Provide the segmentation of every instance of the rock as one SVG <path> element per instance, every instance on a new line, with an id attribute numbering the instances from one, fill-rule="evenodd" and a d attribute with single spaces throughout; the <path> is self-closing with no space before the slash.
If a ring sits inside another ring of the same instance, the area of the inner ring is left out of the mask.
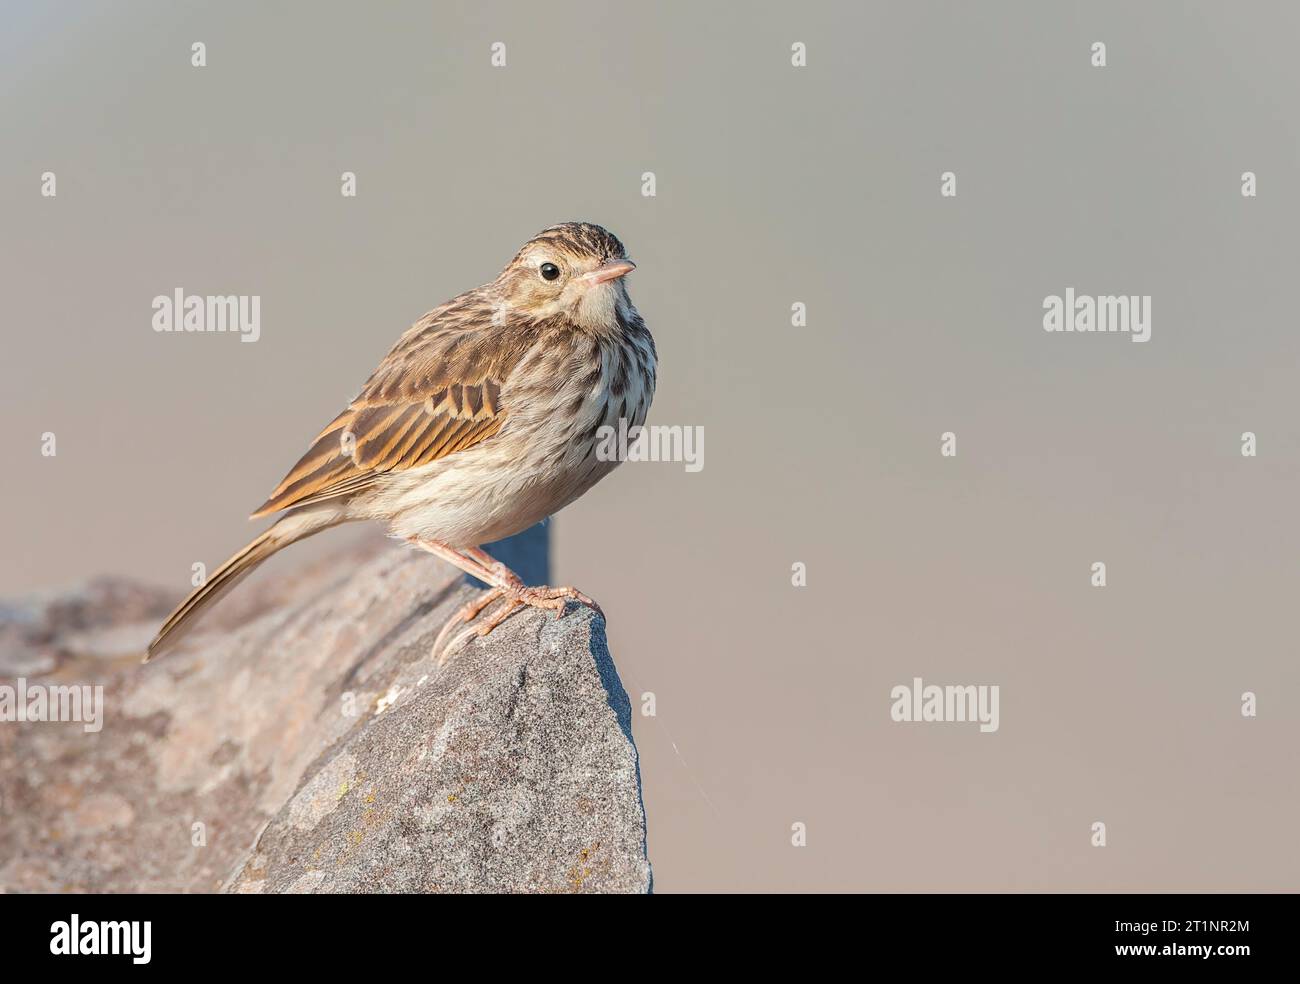
<path id="1" fill-rule="evenodd" d="M 0 607 L 0 637 L 35 641 L 58 656 L 52 675 L 28 674 L 28 684 L 104 684 L 103 730 L 89 734 L 80 723 L 0 723 L 0 891 L 207 892 L 396 891 L 645 892 L 651 886 L 637 758 L 630 731 L 630 706 L 606 647 L 603 618 L 589 609 L 571 607 L 563 618 L 528 608 L 515 614 L 486 639 L 473 641 L 439 670 L 428 652 L 448 614 L 474 593 L 461 576 L 429 555 L 392 547 L 359 566 L 355 554 L 340 555 L 275 588 L 279 604 L 238 628 L 196 632 L 174 653 L 143 667 L 130 642 L 144 642 L 158 614 L 154 602 L 118 606 L 120 624 L 82 604 Z M 128 599 L 137 588 L 103 583 L 94 597 Z M 64 627 L 50 613 L 61 609 L 78 615 Z"/>
<path id="2" fill-rule="evenodd" d="M 89 654 L 84 648 L 123 630 L 129 634 L 133 623 L 151 623 L 166 615 L 176 600 L 167 593 L 120 579 L 98 578 L 62 592 L 44 592 L 11 602 L 0 602 L 0 678 L 50 674 L 64 661 Z"/>

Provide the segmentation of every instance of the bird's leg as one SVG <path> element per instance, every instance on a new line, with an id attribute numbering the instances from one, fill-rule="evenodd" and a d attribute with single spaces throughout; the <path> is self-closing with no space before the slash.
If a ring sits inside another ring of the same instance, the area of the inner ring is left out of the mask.
<path id="1" fill-rule="evenodd" d="M 511 595 L 523 603 L 538 607 L 563 611 L 564 600 L 573 600 L 601 612 L 599 606 L 590 598 L 573 587 L 526 587 L 518 576 L 505 565 L 480 548 L 466 548 L 463 552 L 486 568 L 498 573 L 510 581 L 515 590 Z"/>
<path id="2" fill-rule="evenodd" d="M 506 582 L 512 586 L 521 588 L 525 585 L 521 578 L 504 563 L 479 547 L 476 546 L 462 549 L 465 555 L 478 563 L 484 568 L 495 573 Z"/>
<path id="3" fill-rule="evenodd" d="M 497 588 L 514 587 L 522 585 L 522 581 L 503 565 L 497 565 L 499 571 L 481 563 L 476 559 L 466 556 L 467 553 L 435 540 L 412 536 L 407 541 L 441 558 L 474 577 Z M 481 551 L 476 551 L 491 561 L 492 559 Z"/>
<path id="4" fill-rule="evenodd" d="M 409 542 L 441 558 L 474 577 L 492 586 L 490 590 L 472 599 L 455 612 L 446 623 L 436 638 L 431 653 L 438 654 L 443 642 L 454 629 L 477 617 L 482 610 L 503 596 L 506 590 L 522 587 L 522 581 L 502 564 L 496 562 L 482 551 L 474 547 L 474 552 L 487 560 L 490 564 L 484 564 L 476 557 L 468 557 L 461 551 L 439 541 L 412 536 L 408 538 Z M 439 659 L 439 666 L 444 662 L 449 648 Z M 507 609 L 513 610 L 513 605 Z"/>

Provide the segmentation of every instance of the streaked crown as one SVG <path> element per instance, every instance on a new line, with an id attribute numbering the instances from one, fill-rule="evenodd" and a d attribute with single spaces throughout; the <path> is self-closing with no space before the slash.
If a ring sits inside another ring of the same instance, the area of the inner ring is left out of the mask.
<path id="1" fill-rule="evenodd" d="M 521 254 L 529 248 L 545 244 L 562 250 L 576 258 L 590 258 L 602 263 L 626 257 L 624 246 L 618 238 L 599 225 L 581 222 L 569 222 L 552 226 L 539 233 L 521 249 Z"/>

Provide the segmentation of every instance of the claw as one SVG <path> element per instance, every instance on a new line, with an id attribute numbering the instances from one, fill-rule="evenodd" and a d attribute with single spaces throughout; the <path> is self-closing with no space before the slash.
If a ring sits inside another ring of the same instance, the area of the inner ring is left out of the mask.
<path id="1" fill-rule="evenodd" d="M 455 612 L 444 626 L 435 640 L 430 653 L 438 657 L 438 666 L 443 665 L 452 646 L 442 649 L 443 642 L 454 629 L 476 618 L 483 609 L 505 594 L 505 588 L 492 588 L 468 602 Z"/>
<path id="2" fill-rule="evenodd" d="M 563 615 L 567 600 L 573 600 L 592 608 L 603 617 L 604 613 L 594 601 L 573 587 L 526 587 L 520 586 L 492 588 L 463 606 L 452 616 L 436 638 L 431 653 L 441 668 L 453 653 L 474 637 L 484 638 L 523 605 L 557 612 L 557 617 Z M 443 642 L 453 630 L 474 620 L 486 607 L 503 598 L 505 603 L 490 615 L 482 625 L 468 626 L 454 636 L 444 647 Z"/>

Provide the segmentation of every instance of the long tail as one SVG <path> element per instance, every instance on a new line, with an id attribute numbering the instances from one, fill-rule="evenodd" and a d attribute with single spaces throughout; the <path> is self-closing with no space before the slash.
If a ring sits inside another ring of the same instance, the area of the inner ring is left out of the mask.
<path id="1" fill-rule="evenodd" d="M 144 662 L 148 662 L 165 652 L 191 628 L 198 615 L 224 595 L 262 562 L 284 547 L 337 524 L 341 520 L 334 510 L 313 510 L 307 509 L 285 515 L 228 560 L 171 613 L 148 646 Z"/>

